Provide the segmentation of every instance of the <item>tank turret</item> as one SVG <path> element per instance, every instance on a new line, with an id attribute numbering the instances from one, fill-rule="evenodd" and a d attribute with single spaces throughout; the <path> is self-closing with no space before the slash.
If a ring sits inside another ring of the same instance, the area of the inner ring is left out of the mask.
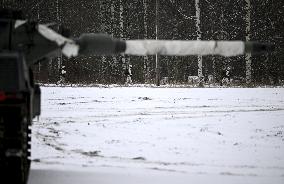
<path id="1" fill-rule="evenodd" d="M 75 57 L 81 55 L 109 55 L 122 53 L 132 55 L 175 55 L 179 56 L 192 55 L 213 55 L 232 56 L 241 55 L 247 53 L 259 53 L 268 51 L 273 49 L 273 46 L 261 43 L 238 41 L 200 41 L 178 40 L 124 40 L 116 39 L 104 34 L 94 34 L 96 33 L 83 34 L 78 38 L 68 38 L 67 31 L 57 32 L 45 25 L 32 21 L 26 19 L 20 11 L 0 10 L 0 175 L 3 181 L 7 181 L 14 184 L 25 184 L 28 178 L 30 163 L 29 159 L 31 147 L 30 143 L 31 139 L 31 126 L 33 118 L 40 115 L 40 86 L 34 83 L 32 65 L 45 58 L 51 58 L 57 56 L 61 53 L 68 57 Z"/>

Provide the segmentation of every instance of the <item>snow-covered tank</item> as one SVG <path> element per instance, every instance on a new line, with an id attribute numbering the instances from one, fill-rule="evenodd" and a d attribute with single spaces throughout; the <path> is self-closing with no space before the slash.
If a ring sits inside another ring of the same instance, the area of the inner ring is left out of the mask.
<path id="1" fill-rule="evenodd" d="M 217 55 L 230 56 L 241 55 L 247 52 L 253 53 L 266 51 L 271 48 L 268 45 L 250 42 L 236 41 L 213 41 L 163 40 L 121 40 L 112 38 L 108 35 L 91 33 L 87 34 L 83 34 L 78 38 L 71 39 L 63 32 L 59 33 L 44 25 L 25 19 L 19 11 L 4 10 L 0 10 L 0 176 L 3 181 L 7 181 L 14 184 L 23 184 L 27 182 L 30 165 L 30 156 L 31 126 L 33 118 L 40 115 L 40 86 L 34 83 L 32 66 L 40 60 L 54 57 L 61 53 L 68 57 L 75 57 L 79 55 L 103 55 L 120 54 L 120 53 L 132 55 L 176 55 L 180 56 L 189 55 Z"/>

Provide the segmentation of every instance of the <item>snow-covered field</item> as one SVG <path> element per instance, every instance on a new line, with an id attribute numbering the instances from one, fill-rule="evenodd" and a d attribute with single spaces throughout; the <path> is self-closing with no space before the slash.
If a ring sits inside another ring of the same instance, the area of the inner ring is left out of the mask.
<path id="1" fill-rule="evenodd" d="M 42 87 L 42 114 L 39 120 L 33 123 L 32 150 L 33 168 L 49 167 L 53 168 L 72 166 L 86 168 L 113 168 L 142 169 L 155 172 L 181 173 L 185 175 L 212 176 L 254 178 L 265 178 L 276 183 L 284 183 L 284 88 L 255 88 L 251 89 L 235 88 L 208 88 L 204 89 L 192 88 L 154 88 L 132 87 L 98 88 Z"/>

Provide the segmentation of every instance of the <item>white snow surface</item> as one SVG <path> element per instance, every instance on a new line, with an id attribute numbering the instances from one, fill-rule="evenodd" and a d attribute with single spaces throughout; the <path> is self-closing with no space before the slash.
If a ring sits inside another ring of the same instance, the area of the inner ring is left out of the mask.
<path id="1" fill-rule="evenodd" d="M 284 88 L 254 88 L 250 89 L 238 88 L 211 88 L 207 89 L 191 88 L 148 88 L 138 87 L 92 88 L 85 87 L 81 88 L 63 87 L 42 87 L 42 114 L 39 121 L 33 123 L 32 150 L 32 167 L 65 167 L 72 166 L 88 168 L 96 168 L 100 167 L 111 168 L 144 169 L 155 172 L 165 172 L 189 175 L 200 175 L 205 177 L 213 175 L 228 177 L 258 178 L 260 182 L 264 178 L 270 178 L 273 183 L 284 183 Z"/>
<path id="2" fill-rule="evenodd" d="M 243 55 L 245 52 L 245 46 L 243 41 L 204 41 L 196 40 L 198 41 L 188 40 L 126 40 L 126 49 L 125 54 L 136 55 L 153 55 L 157 54 L 162 55 L 183 56 L 190 55 L 213 55 L 232 56 Z"/>

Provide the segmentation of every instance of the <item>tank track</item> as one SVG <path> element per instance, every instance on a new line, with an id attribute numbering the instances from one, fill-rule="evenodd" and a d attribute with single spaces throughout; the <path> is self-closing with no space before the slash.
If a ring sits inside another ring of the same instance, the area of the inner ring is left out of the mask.
<path id="1" fill-rule="evenodd" d="M 22 116 L 22 109 L 13 107 L 14 108 L 9 108 L 5 107 L 5 109 L 1 108 L 0 111 L 0 176 L 2 184 L 26 184 L 28 179 L 30 164 L 31 139 L 31 134 L 30 123 L 25 116 Z"/>

